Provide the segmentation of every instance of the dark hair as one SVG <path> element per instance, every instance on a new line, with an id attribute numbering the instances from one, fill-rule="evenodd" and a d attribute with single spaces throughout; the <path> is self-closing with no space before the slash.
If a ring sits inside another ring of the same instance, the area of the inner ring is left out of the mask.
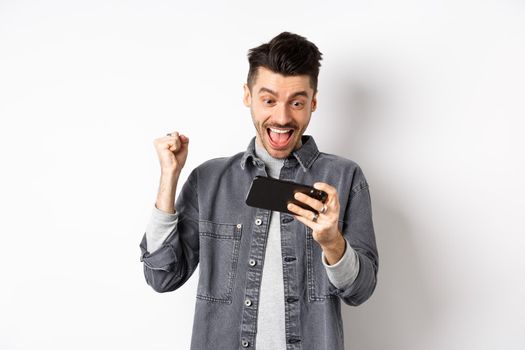
<path id="1" fill-rule="evenodd" d="M 275 37 L 269 42 L 254 48 L 250 49 L 248 53 L 249 69 L 247 80 L 248 87 L 251 89 L 256 80 L 259 67 L 264 67 L 274 72 L 285 76 L 308 75 L 310 78 L 310 84 L 314 91 L 314 95 L 317 91 L 317 86 L 320 63 L 322 59 L 322 53 L 318 50 L 317 46 L 302 36 L 285 31 Z"/>

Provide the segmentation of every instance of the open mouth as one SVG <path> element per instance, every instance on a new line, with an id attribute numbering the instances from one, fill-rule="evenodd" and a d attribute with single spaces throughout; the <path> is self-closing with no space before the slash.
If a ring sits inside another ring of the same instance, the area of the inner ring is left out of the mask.
<path id="1" fill-rule="evenodd" d="M 292 138 L 292 134 L 294 133 L 294 129 L 289 129 L 275 128 L 271 127 L 266 129 L 269 136 L 269 140 L 272 147 L 276 149 L 283 149 L 287 147 L 290 142 Z"/>

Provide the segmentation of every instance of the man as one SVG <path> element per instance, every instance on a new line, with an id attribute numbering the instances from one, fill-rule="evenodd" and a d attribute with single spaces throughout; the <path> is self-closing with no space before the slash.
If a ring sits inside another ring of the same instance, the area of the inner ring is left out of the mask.
<path id="1" fill-rule="evenodd" d="M 340 301 L 356 306 L 367 300 L 375 290 L 378 262 L 368 184 L 360 167 L 353 161 L 319 151 L 312 136 L 303 135 L 317 106 L 317 81 L 322 54 L 315 45 L 299 35 L 283 32 L 267 43 L 250 50 L 248 55 L 250 66 L 243 102 L 250 109 L 256 132 L 246 150 L 231 157 L 213 159 L 203 163 L 191 172 L 174 204 L 178 179 L 188 154 L 189 138 L 176 132 L 154 140 L 161 167 L 161 177 L 157 200 L 140 246 L 146 282 L 159 292 L 173 291 L 185 283 L 199 264 L 199 277 L 191 349 L 247 349 L 269 350 L 282 349 L 327 350 L 344 349 Z M 291 204 L 289 208 L 295 215 L 254 208 L 245 204 L 245 199 L 253 178 L 259 174 L 315 186 L 329 194 L 325 204 L 304 194 L 296 194 L 296 199 L 315 209 L 316 213 Z"/>

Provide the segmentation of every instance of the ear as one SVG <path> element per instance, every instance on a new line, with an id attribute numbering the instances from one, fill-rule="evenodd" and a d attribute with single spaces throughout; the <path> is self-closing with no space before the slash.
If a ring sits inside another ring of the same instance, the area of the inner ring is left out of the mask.
<path id="1" fill-rule="evenodd" d="M 244 91 L 243 98 L 243 102 L 246 107 L 250 107 L 251 105 L 251 93 L 249 88 L 247 84 L 245 83 L 243 86 Z"/>
<path id="2" fill-rule="evenodd" d="M 316 110 L 317 106 L 317 91 L 316 91 L 313 96 L 311 103 L 311 111 L 314 112 Z"/>

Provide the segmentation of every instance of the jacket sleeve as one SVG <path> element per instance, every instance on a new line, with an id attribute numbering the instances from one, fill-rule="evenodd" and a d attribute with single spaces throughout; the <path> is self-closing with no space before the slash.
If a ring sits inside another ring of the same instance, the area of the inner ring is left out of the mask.
<path id="1" fill-rule="evenodd" d="M 350 199 L 344 213 L 343 223 L 343 234 L 356 253 L 359 261 L 359 270 L 357 276 L 351 285 L 343 289 L 337 289 L 337 295 L 348 305 L 356 306 L 365 302 L 372 294 L 375 288 L 377 281 L 378 262 L 379 261 L 372 218 L 371 203 L 371 199 L 368 184 L 363 176 L 361 181 L 351 190 Z"/>
<path id="2" fill-rule="evenodd" d="M 146 281 L 156 292 L 169 292 L 177 289 L 185 283 L 191 276 L 197 267 L 199 260 L 198 202 L 197 191 L 197 184 L 195 176 L 196 169 L 190 175 L 177 198 L 175 207 L 178 214 L 178 220 L 172 231 L 166 238 L 160 247 L 152 253 L 148 251 L 146 235 L 145 232 L 140 244 L 141 254 L 140 260 L 143 262 L 144 273 Z"/>

